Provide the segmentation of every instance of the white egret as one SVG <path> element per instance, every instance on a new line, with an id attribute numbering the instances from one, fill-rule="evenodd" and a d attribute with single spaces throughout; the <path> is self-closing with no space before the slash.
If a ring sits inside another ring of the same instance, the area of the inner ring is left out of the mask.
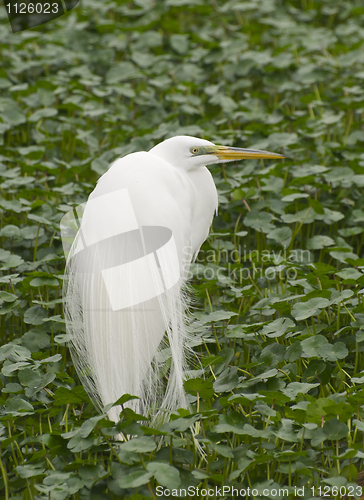
<path id="1" fill-rule="evenodd" d="M 187 330 L 185 312 L 189 302 L 186 287 L 188 269 L 207 236 L 218 203 L 217 192 L 213 179 L 206 165 L 243 159 L 264 158 L 279 159 L 282 155 L 265 151 L 219 146 L 203 139 L 186 136 L 177 136 L 160 143 L 147 152 L 137 152 L 116 160 L 98 181 L 85 206 L 79 207 L 63 221 L 63 240 L 68 242 L 70 249 L 67 260 L 65 292 L 67 296 L 65 311 L 67 328 L 71 336 L 71 350 L 76 369 L 85 388 L 99 409 L 128 393 L 140 398 L 127 404 L 139 413 L 156 417 L 188 405 L 183 386 L 187 368 L 186 357 L 189 334 Z M 117 422 L 121 407 L 113 407 L 109 412 L 110 418 Z M 74 236 L 70 236 L 71 228 L 75 228 Z M 164 390 L 162 380 L 168 381 Z"/>

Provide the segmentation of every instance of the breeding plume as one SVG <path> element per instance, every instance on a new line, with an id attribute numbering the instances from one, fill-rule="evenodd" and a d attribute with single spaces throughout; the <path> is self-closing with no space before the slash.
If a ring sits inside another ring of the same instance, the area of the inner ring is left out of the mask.
<path id="1" fill-rule="evenodd" d="M 207 236 L 218 201 L 213 179 L 206 165 L 243 159 L 262 158 L 281 158 L 281 155 L 264 151 L 218 146 L 206 140 L 187 136 L 177 136 L 160 143 L 148 152 L 133 153 L 115 161 L 97 183 L 87 202 L 67 214 L 61 222 L 62 238 L 67 258 L 65 288 L 65 312 L 67 329 L 71 336 L 71 352 L 76 369 L 85 388 L 99 409 L 128 393 L 139 397 L 127 404 L 136 411 L 157 420 L 179 408 L 188 406 L 183 386 L 186 377 L 189 334 L 187 330 L 185 313 L 188 302 L 186 284 L 189 267 Z M 121 407 L 115 406 L 109 412 L 110 419 L 118 421 Z"/>

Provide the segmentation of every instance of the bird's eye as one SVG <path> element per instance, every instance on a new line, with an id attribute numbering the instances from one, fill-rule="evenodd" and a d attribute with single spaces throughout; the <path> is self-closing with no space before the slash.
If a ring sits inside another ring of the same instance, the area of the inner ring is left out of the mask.
<path id="1" fill-rule="evenodd" d="M 192 147 L 190 150 L 191 153 L 193 154 L 197 154 L 199 152 L 199 148 L 197 147 Z"/>

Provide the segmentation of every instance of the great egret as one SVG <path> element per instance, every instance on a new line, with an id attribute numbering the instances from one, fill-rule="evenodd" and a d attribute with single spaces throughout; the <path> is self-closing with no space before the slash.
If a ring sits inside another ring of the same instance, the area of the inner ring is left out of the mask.
<path id="1" fill-rule="evenodd" d="M 67 328 L 71 336 L 71 351 L 75 366 L 85 388 L 99 409 L 128 393 L 140 398 L 127 404 L 139 413 L 160 418 L 178 408 L 188 406 L 183 386 L 186 375 L 189 334 L 186 327 L 185 311 L 189 301 L 186 286 L 188 269 L 207 236 L 218 202 L 216 187 L 206 165 L 243 159 L 263 158 L 282 159 L 282 155 L 258 150 L 219 146 L 203 139 L 186 136 L 178 136 L 166 140 L 152 148 L 149 152 L 137 152 L 116 160 L 99 180 L 87 203 L 66 215 L 61 223 L 64 247 L 67 253 L 65 291 L 66 295 L 65 312 Z M 108 411 L 110 419 L 117 421 L 121 407 L 117 406 Z M 162 379 L 169 380 L 164 391 Z"/>

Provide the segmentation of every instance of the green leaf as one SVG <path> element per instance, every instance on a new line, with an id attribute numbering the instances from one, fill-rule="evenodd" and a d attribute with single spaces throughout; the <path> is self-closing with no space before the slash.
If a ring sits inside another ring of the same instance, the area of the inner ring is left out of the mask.
<path id="1" fill-rule="evenodd" d="M 320 357 L 326 360 L 330 361 L 334 361 L 345 358 L 348 354 L 345 344 L 341 342 L 337 342 L 333 344 L 328 343 L 327 339 L 321 335 L 317 335 L 304 340 L 301 343 L 303 351 L 307 357 Z"/>
<path id="2" fill-rule="evenodd" d="M 290 362 L 291 362 L 295 361 L 301 357 L 303 350 L 302 352 L 302 347 L 300 343 L 298 342 L 294 342 L 287 350 L 285 354 L 285 358 Z"/>
<path id="3" fill-rule="evenodd" d="M 200 321 L 204 324 L 211 322 L 216 322 L 225 320 L 229 320 L 232 317 L 237 315 L 237 313 L 229 311 L 219 310 L 221 311 L 215 311 L 206 315 L 200 317 L 199 320 Z"/>
<path id="4" fill-rule="evenodd" d="M 237 367 L 228 367 L 223 371 L 215 381 L 213 385 L 214 390 L 218 393 L 229 392 L 237 386 L 239 382 L 239 378 L 237 374 Z"/>
<path id="5" fill-rule="evenodd" d="M 86 484 L 91 485 L 95 484 L 102 476 L 104 476 L 106 471 L 104 470 L 102 464 L 94 465 L 86 464 L 88 465 L 84 465 L 78 469 L 78 472 L 80 476 L 86 483 Z"/>
<path id="6" fill-rule="evenodd" d="M 24 346 L 31 351 L 37 351 L 46 347 L 50 345 L 50 336 L 46 333 L 36 329 L 32 329 L 27 332 L 22 336 L 21 341 Z"/>
<path id="7" fill-rule="evenodd" d="M 354 176 L 354 172 L 351 168 L 347 167 L 335 167 L 337 168 L 333 168 L 330 172 L 324 174 L 326 181 L 331 182 L 338 182 L 349 179 L 349 178 Z"/>
<path id="8" fill-rule="evenodd" d="M 347 357 L 348 353 L 348 351 L 343 342 L 337 342 L 334 344 L 330 344 L 324 345 L 319 349 L 321 357 L 329 361 L 335 361 L 339 359 L 343 359 Z"/>
<path id="9" fill-rule="evenodd" d="M 30 415 L 34 413 L 34 409 L 32 405 L 27 401 L 18 396 L 14 396 L 16 397 L 9 398 L 6 402 L 6 411 L 13 415 Z"/>
<path id="10" fill-rule="evenodd" d="M 32 114 L 28 119 L 29 122 L 36 122 L 44 118 L 50 118 L 56 116 L 58 113 L 57 109 L 53 108 L 41 108 L 43 109 L 39 109 Z"/>
<path id="11" fill-rule="evenodd" d="M 311 389 L 316 387 L 320 385 L 319 383 L 310 383 L 290 382 L 292 383 L 288 384 L 286 388 L 282 389 L 282 392 L 286 395 L 292 400 L 294 400 L 299 393 L 305 394 L 311 390 Z"/>
<path id="12" fill-rule="evenodd" d="M 318 202 L 318 201 L 311 198 L 308 199 L 309 204 L 317 214 L 325 214 L 324 208 L 323 208 L 322 204 Z"/>
<path id="13" fill-rule="evenodd" d="M 106 75 L 106 80 L 108 84 L 114 84 L 123 81 L 129 81 L 134 78 L 138 77 L 140 74 L 139 72 L 132 63 L 126 61 L 117 64 L 110 68 Z"/>
<path id="14" fill-rule="evenodd" d="M 326 235 L 318 235 L 309 239 L 307 243 L 307 248 L 312 250 L 317 249 L 321 249 L 324 247 L 331 246 L 335 244 L 335 241 L 330 237 Z"/>
<path id="15" fill-rule="evenodd" d="M 271 224 L 273 217 L 270 213 L 266 212 L 260 212 L 257 210 L 251 210 L 244 219 L 244 225 L 250 227 L 258 231 L 262 231 L 263 233 L 267 233 L 271 232 L 274 228 L 273 224 Z"/>
<path id="16" fill-rule="evenodd" d="M 178 418 L 169 422 L 168 424 L 165 424 L 165 429 L 163 426 L 163 429 L 172 430 L 179 432 L 184 432 L 192 427 L 195 423 L 200 417 L 198 414 L 193 416 L 188 417 L 184 417 Z"/>
<path id="17" fill-rule="evenodd" d="M 331 486 L 331 487 L 336 486 L 338 489 L 339 487 L 347 485 L 347 480 L 345 477 L 341 476 L 336 476 L 338 477 L 334 477 L 322 480 L 324 481 L 322 482 Z"/>
<path id="18" fill-rule="evenodd" d="M 158 483 L 166 488 L 171 489 L 175 489 L 179 487 L 180 483 L 180 477 L 178 469 L 168 464 L 160 462 L 155 461 L 147 463 L 147 471 L 153 473 L 154 476 Z"/>
<path id="19" fill-rule="evenodd" d="M 292 309 L 292 316 L 298 321 L 303 320 L 315 315 L 320 314 L 321 310 L 329 305 L 329 301 L 327 299 L 318 297 L 310 299 L 306 302 L 299 302 L 295 304 Z"/>
<path id="20" fill-rule="evenodd" d="M 244 427 L 247 421 L 242 415 L 236 412 L 232 412 L 227 415 L 220 414 L 219 418 L 219 423 L 212 428 L 213 432 L 219 433 L 232 432 L 236 434 L 245 434 Z"/>
<path id="21" fill-rule="evenodd" d="M 157 445 L 154 440 L 150 437 L 146 436 L 140 436 L 142 437 L 137 437 L 130 440 L 120 445 L 120 449 L 124 451 L 128 451 L 140 453 L 146 453 L 155 450 Z"/>
<path id="22" fill-rule="evenodd" d="M 201 378 L 194 378 L 188 380 L 184 382 L 184 387 L 187 392 L 192 395 L 196 396 L 198 391 L 200 397 L 205 399 L 206 398 L 210 398 L 214 395 L 214 390 L 213 385 L 211 380 L 205 380 Z"/>
<path id="23" fill-rule="evenodd" d="M 0 235 L 6 238 L 20 238 L 21 236 L 20 228 L 14 225 L 7 225 L 3 227 L 0 232 Z"/>
<path id="24" fill-rule="evenodd" d="M 284 196 L 281 200 L 281 201 L 286 202 L 292 202 L 298 199 L 307 198 L 310 196 L 306 193 L 302 193 L 298 192 L 300 193 L 294 193 Z"/>
<path id="25" fill-rule="evenodd" d="M 60 387 L 55 393 L 54 398 L 54 405 L 75 404 L 81 404 L 85 402 L 89 402 L 89 399 L 83 387 L 81 386 L 76 386 L 75 388 L 69 389 L 65 387 Z"/>
<path id="26" fill-rule="evenodd" d="M 3 120 L 3 121 L 11 126 L 16 126 L 22 124 L 26 122 L 26 118 L 24 113 L 19 108 L 15 102 L 11 101 L 6 103 L 0 104 L 0 116 Z"/>
<path id="27" fill-rule="evenodd" d="M 229 459 L 230 458 L 234 458 L 234 455 L 230 446 L 219 444 L 212 443 L 212 448 L 217 454 Z"/>
<path id="28" fill-rule="evenodd" d="M 38 464 L 28 464 L 24 465 L 19 465 L 15 468 L 18 474 L 21 478 L 28 478 L 37 476 L 41 475 L 45 472 L 45 468 Z"/>
<path id="29" fill-rule="evenodd" d="M 25 368 L 19 372 L 19 380 L 21 384 L 27 387 L 34 387 L 32 388 L 38 387 L 41 383 L 41 378 L 39 374 L 35 371 L 29 368 Z"/>
<path id="30" fill-rule="evenodd" d="M 269 147 L 276 149 L 297 143 L 298 137 L 296 133 L 273 133 L 268 136 L 269 142 Z"/>
<path id="31" fill-rule="evenodd" d="M 334 290 L 331 295 L 330 302 L 330 304 L 337 304 L 348 301 L 348 299 L 352 297 L 355 293 L 351 290 L 344 290 L 341 292 Z"/>
<path id="32" fill-rule="evenodd" d="M 347 279 L 357 280 L 359 278 L 363 277 L 364 275 L 363 273 L 356 269 L 352 268 L 346 268 L 341 271 L 336 273 L 337 275 L 346 280 Z"/>
<path id="33" fill-rule="evenodd" d="M 17 362 L 20 361 L 27 361 L 31 359 L 31 351 L 27 348 L 19 345 L 15 342 L 10 342 L 0 347 L 0 361 L 7 359 Z"/>
<path id="34" fill-rule="evenodd" d="M 290 244 L 292 237 L 292 230 L 288 227 L 281 227 L 283 228 L 278 228 L 271 231 L 267 234 L 268 238 L 273 240 L 284 247 L 285 248 L 287 248 Z"/>
<path id="35" fill-rule="evenodd" d="M 59 284 L 58 280 L 54 278 L 41 277 L 39 278 L 35 278 L 30 282 L 30 286 L 36 287 L 43 286 L 59 286 Z"/>
<path id="36" fill-rule="evenodd" d="M 321 398 L 316 401 L 312 402 L 308 404 L 306 412 L 307 412 L 307 420 L 310 422 L 314 422 L 320 425 L 322 424 L 322 418 L 329 414 L 326 409 L 332 406 L 335 406 L 335 402 L 328 398 Z"/>
<path id="37" fill-rule="evenodd" d="M 276 437 L 284 441 L 293 442 L 298 442 L 299 440 L 298 432 L 294 430 L 293 425 L 294 422 L 292 420 L 284 418 L 283 420 L 282 418 L 281 424 L 278 431 L 274 433 Z"/>
<path id="38" fill-rule="evenodd" d="M 335 418 L 333 418 L 327 422 L 325 422 L 323 429 L 324 431 L 327 435 L 329 439 L 334 440 L 339 440 L 344 438 L 348 435 L 349 429 L 347 425 L 345 423 L 341 422 Z"/>
<path id="39" fill-rule="evenodd" d="M 137 488 L 148 483 L 153 474 L 152 472 L 146 471 L 140 467 L 136 467 L 129 470 L 127 474 L 126 471 L 121 478 L 118 479 L 118 484 L 122 489 L 131 488 Z"/>
<path id="40" fill-rule="evenodd" d="M 170 43 L 173 50 L 180 54 L 184 54 L 188 51 L 189 43 L 188 39 L 188 35 L 176 34 L 172 34 L 169 40 Z"/>
<path id="41" fill-rule="evenodd" d="M 68 442 L 67 447 L 69 449 L 74 453 L 79 453 L 83 451 L 89 450 L 94 443 L 94 439 L 91 437 L 87 438 L 83 438 L 79 432 L 74 436 L 72 437 L 71 438 Z"/>
<path id="42" fill-rule="evenodd" d="M 6 260 L 4 265 L 1 268 L 1 270 L 7 270 L 12 268 L 16 268 L 24 264 L 24 260 L 19 256 L 14 254 L 11 254 Z"/>
<path id="43" fill-rule="evenodd" d="M 97 415 L 99 416 L 92 417 L 85 421 L 82 425 L 79 431 L 80 437 L 85 438 L 89 436 L 89 435 L 95 427 L 99 422 L 101 420 L 105 418 L 105 415 Z"/>
<path id="44" fill-rule="evenodd" d="M 280 337 L 286 333 L 290 329 L 295 328 L 295 323 L 288 318 L 283 317 L 269 323 L 263 327 L 260 331 L 261 335 L 266 335 L 271 338 Z"/>
<path id="45" fill-rule="evenodd" d="M 317 381 L 320 374 L 325 371 L 326 367 L 326 365 L 323 361 L 319 360 L 314 360 L 312 361 L 311 361 L 308 367 L 305 371 L 303 375 L 302 380 L 305 382 L 310 382 Z"/>
<path id="46" fill-rule="evenodd" d="M 140 399 L 136 396 L 133 396 L 129 394 L 125 394 L 119 398 L 115 403 L 111 403 L 105 406 L 104 408 L 104 412 L 107 413 L 112 407 L 117 406 L 122 406 L 127 402 L 131 400 L 138 399 Z"/>
<path id="47" fill-rule="evenodd" d="M 19 148 L 19 153 L 24 156 L 25 156 L 29 159 L 35 160 L 36 159 L 41 160 L 44 155 L 45 151 L 45 147 L 35 146 L 31 146 L 27 147 Z"/>
<path id="48" fill-rule="evenodd" d="M 4 291 L 0 291 L 0 300 L 4 302 L 13 302 L 18 298 L 15 294 Z"/>
<path id="49" fill-rule="evenodd" d="M 328 342 L 326 338 L 321 335 L 317 335 L 309 338 L 305 339 L 301 342 L 301 344 L 303 351 L 307 357 L 320 357 L 321 350 L 323 347 L 328 345 Z"/>
<path id="50" fill-rule="evenodd" d="M 40 325 L 43 323 L 43 319 L 47 317 L 47 311 L 44 309 L 38 306 L 33 306 L 26 311 L 24 315 L 24 322 L 28 324 L 36 325 Z"/>

